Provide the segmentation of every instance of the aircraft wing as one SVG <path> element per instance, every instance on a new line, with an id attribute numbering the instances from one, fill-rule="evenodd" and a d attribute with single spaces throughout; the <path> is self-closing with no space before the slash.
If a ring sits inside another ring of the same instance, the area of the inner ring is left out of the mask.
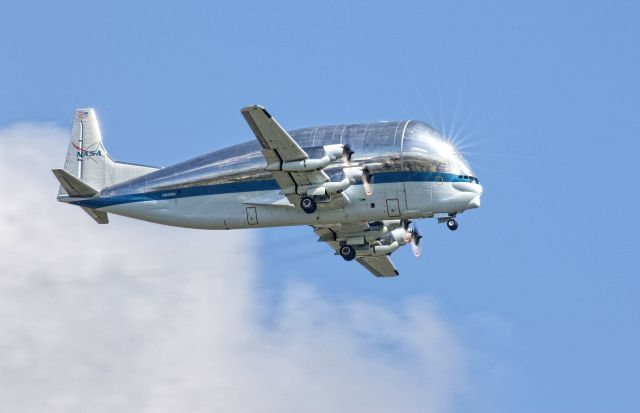
<path id="1" fill-rule="evenodd" d="M 390 277 L 399 275 L 399 273 L 390 259 L 388 255 L 386 256 L 381 256 L 359 257 L 355 259 L 366 268 L 373 274 L 378 277 Z"/>
<path id="2" fill-rule="evenodd" d="M 339 256 L 340 243 L 335 240 L 343 234 L 351 234 L 358 231 L 362 231 L 368 223 L 341 223 L 336 225 L 326 226 L 314 226 L 314 231 L 319 237 L 318 241 L 326 242 Z M 392 277 L 400 274 L 390 259 L 389 255 L 377 256 L 365 256 L 357 256 L 356 261 L 362 265 L 374 275 L 378 277 Z"/>
<path id="3" fill-rule="evenodd" d="M 276 120 L 262 107 L 257 105 L 241 108 L 241 112 L 256 137 L 264 149 L 275 151 L 278 155 L 279 159 L 284 162 L 308 159 L 308 155 Z"/>
<path id="4" fill-rule="evenodd" d="M 309 159 L 308 155 L 278 122 L 262 106 L 254 105 L 241 109 L 242 114 L 263 149 L 262 151 L 268 165 L 281 162 L 299 161 Z M 276 171 L 270 171 L 290 201 L 295 203 L 299 196 L 295 194 L 295 187 L 300 186 L 320 184 L 330 181 L 328 175 L 321 170 L 297 172 Z"/>

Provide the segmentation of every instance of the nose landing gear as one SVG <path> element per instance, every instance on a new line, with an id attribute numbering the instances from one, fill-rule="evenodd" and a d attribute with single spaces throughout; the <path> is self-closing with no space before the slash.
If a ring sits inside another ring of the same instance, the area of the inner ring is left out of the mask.
<path id="1" fill-rule="evenodd" d="M 438 218 L 437 221 L 439 224 L 446 223 L 447 228 L 452 231 L 453 231 L 457 230 L 459 225 L 455 218 L 457 214 L 453 213 L 451 213 L 447 216 Z"/>

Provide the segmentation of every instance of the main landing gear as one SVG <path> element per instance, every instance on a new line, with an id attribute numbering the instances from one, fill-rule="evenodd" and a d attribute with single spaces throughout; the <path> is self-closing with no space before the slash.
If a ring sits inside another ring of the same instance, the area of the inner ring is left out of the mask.
<path id="1" fill-rule="evenodd" d="M 340 248 L 339 252 L 343 259 L 347 261 L 352 261 L 356 256 L 356 250 L 350 245 L 345 244 L 340 247 Z"/>
<path id="2" fill-rule="evenodd" d="M 313 198 L 309 197 L 302 197 L 301 202 L 300 200 L 300 205 L 304 212 L 308 214 L 310 214 L 314 213 L 317 209 L 317 204 L 315 200 Z"/>

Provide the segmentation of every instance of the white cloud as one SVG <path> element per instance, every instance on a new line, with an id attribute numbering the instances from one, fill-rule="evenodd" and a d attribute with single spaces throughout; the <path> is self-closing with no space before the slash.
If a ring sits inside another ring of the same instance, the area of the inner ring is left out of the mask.
<path id="1" fill-rule="evenodd" d="M 113 217 L 110 225 L 96 225 L 81 209 L 56 203 L 57 183 L 48 170 L 60 166 L 65 154 L 67 131 L 48 125 L 23 124 L 0 131 L 0 183 L 4 196 L 0 203 L 0 403 L 3 411 L 20 412 L 206 411 L 225 412 L 448 411 L 464 384 L 461 347 L 455 335 L 429 300 L 416 298 L 394 308 L 364 300 L 341 301 L 324 297 L 308 285 L 289 285 L 273 307 L 255 284 L 251 233 L 194 231 L 165 227 Z"/>

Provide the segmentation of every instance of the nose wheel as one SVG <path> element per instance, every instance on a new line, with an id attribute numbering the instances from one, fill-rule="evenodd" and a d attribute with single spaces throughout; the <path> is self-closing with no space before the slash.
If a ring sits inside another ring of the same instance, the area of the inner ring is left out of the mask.
<path id="1" fill-rule="evenodd" d="M 303 197 L 300 202 L 301 207 L 305 213 L 310 214 L 314 213 L 317 209 L 317 204 L 313 198 L 307 197 Z"/>
<path id="2" fill-rule="evenodd" d="M 457 221 L 453 218 L 449 218 L 446 223 L 449 230 L 454 231 L 457 229 L 458 229 L 458 225 Z"/>
<path id="3" fill-rule="evenodd" d="M 341 246 L 339 252 L 343 259 L 347 261 L 349 261 L 353 260 L 356 256 L 356 250 L 350 245 L 345 244 Z"/>

